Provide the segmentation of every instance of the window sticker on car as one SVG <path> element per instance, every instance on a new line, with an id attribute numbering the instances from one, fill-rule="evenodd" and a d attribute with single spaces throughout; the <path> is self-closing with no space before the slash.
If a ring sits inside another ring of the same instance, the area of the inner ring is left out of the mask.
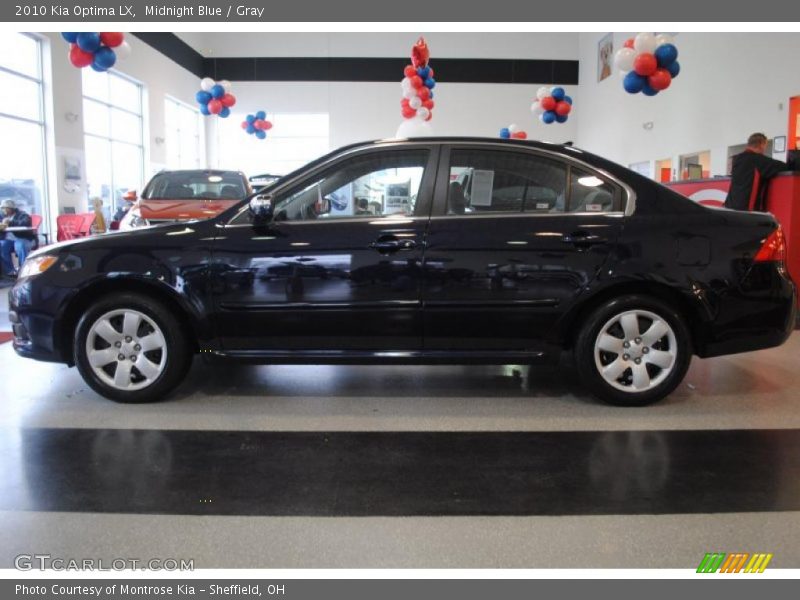
<path id="1" fill-rule="evenodd" d="M 550 208 L 550 204 L 547 202 L 537 202 L 535 206 L 536 210 L 547 210 Z"/>
<path id="2" fill-rule="evenodd" d="M 587 204 L 586 207 L 586 211 L 589 212 L 602 212 L 603 209 L 602 204 Z"/>
<path id="3" fill-rule="evenodd" d="M 490 170 L 479 170 L 475 169 L 473 173 L 470 202 L 471 206 L 492 206 L 492 201 L 494 171 Z"/>

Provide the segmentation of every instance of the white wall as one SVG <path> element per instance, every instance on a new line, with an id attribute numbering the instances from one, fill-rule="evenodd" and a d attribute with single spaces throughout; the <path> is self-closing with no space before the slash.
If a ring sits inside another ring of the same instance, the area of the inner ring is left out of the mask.
<path id="1" fill-rule="evenodd" d="M 800 34 L 762 33 L 680 33 L 675 37 L 682 71 L 669 89 L 654 97 L 627 94 L 623 89 L 620 76 L 616 73 L 599 84 L 596 77 L 597 43 L 604 33 L 580 34 L 580 102 L 577 106 L 577 145 L 624 164 L 672 157 L 675 168 L 678 156 L 704 150 L 711 150 L 711 175 L 726 173 L 727 147 L 744 143 L 751 132 L 762 131 L 769 137 L 787 135 L 788 99 L 800 94 L 800 76 L 793 65 L 800 53 Z M 615 37 L 615 50 L 620 47 L 632 33 L 617 33 Z M 653 130 L 645 130 L 642 125 L 652 120 Z"/>
<path id="2" fill-rule="evenodd" d="M 78 192 L 70 193 L 64 190 L 63 181 L 64 157 L 78 158 L 85 170 L 83 135 L 81 70 L 72 66 L 67 59 L 68 46 L 58 33 L 43 33 L 44 50 L 49 59 L 45 61 L 45 94 L 51 111 L 47 119 L 47 136 L 51 154 L 48 161 L 48 171 L 51 213 L 51 231 L 55 231 L 55 214 L 62 212 L 65 206 L 75 207 L 78 212 L 86 209 L 86 187 L 85 178 Z M 125 36 L 132 49 L 131 57 L 115 66 L 115 70 L 145 84 L 145 180 L 166 161 L 166 144 L 156 142 L 165 138 L 164 103 L 166 94 L 192 104 L 198 87 L 198 78 L 132 35 Z M 77 120 L 71 121 L 66 118 L 67 113 L 78 116 Z"/>
<path id="3" fill-rule="evenodd" d="M 403 75 L 400 71 L 397 83 L 293 82 L 289 83 L 255 82 L 233 82 L 233 93 L 237 98 L 236 113 L 253 113 L 259 110 L 267 110 L 270 116 L 275 113 L 328 113 L 330 125 L 330 150 L 354 142 L 393 137 L 403 119 L 400 113 L 401 90 L 399 82 Z M 500 128 L 516 123 L 530 138 L 558 142 L 574 140 L 577 134 L 575 120 L 571 118 L 564 124 L 544 125 L 533 117 L 529 108 L 539 85 L 503 84 L 453 84 L 444 83 L 436 85 L 434 116 L 430 122 L 434 134 L 452 136 L 472 135 L 498 137 Z M 237 152 L 250 151 L 259 144 L 246 144 L 239 148 L 216 150 L 217 127 L 240 127 L 240 122 L 231 118 L 225 120 L 214 117 L 206 119 L 210 164 L 216 167 L 235 168 L 234 159 Z M 576 86 L 565 87 L 578 106 L 581 100 Z"/>

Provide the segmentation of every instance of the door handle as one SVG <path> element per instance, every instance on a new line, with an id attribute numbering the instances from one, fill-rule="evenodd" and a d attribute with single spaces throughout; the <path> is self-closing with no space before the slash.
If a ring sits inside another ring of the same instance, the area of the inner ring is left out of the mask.
<path id="1" fill-rule="evenodd" d="M 563 243 L 569 243 L 579 248 L 587 248 L 594 245 L 598 245 L 607 243 L 607 239 L 601 236 L 596 235 L 583 231 L 577 231 L 571 234 L 564 234 L 561 239 Z"/>
<path id="2" fill-rule="evenodd" d="M 410 250 L 416 248 L 416 241 L 409 239 L 398 239 L 394 237 L 388 237 L 386 238 L 381 238 L 369 244 L 370 248 L 382 253 L 389 253 L 404 250 Z"/>

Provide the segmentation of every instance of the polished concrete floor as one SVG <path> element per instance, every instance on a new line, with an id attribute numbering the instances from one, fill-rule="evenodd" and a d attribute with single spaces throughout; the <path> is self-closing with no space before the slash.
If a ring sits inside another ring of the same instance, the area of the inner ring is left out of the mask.
<path id="1" fill-rule="evenodd" d="M 196 362 L 188 380 L 168 403 L 138 406 L 117 405 L 95 395 L 72 368 L 18 359 L 8 343 L 0 345 L 0 567 L 8 567 L 19 553 L 45 553 L 66 557 L 194 558 L 196 567 L 695 567 L 707 551 L 773 552 L 771 567 L 800 567 L 800 332 L 780 349 L 694 362 L 684 384 L 666 402 L 644 409 L 620 409 L 596 403 L 576 382 L 569 364 L 557 369 L 514 367 L 221 367 Z M 0 330 L 4 329 L 5 300 L 0 299 Z"/>

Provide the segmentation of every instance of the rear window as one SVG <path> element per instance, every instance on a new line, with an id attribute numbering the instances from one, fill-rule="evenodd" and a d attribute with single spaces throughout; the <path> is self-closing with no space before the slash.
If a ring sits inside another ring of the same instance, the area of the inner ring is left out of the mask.
<path id="1" fill-rule="evenodd" d="M 237 173 L 181 172 L 174 173 L 162 173 L 155 176 L 144 191 L 143 198 L 148 199 L 196 199 L 200 200 L 211 199 L 226 199 L 233 200 L 242 199 L 248 194 L 243 177 Z"/>

